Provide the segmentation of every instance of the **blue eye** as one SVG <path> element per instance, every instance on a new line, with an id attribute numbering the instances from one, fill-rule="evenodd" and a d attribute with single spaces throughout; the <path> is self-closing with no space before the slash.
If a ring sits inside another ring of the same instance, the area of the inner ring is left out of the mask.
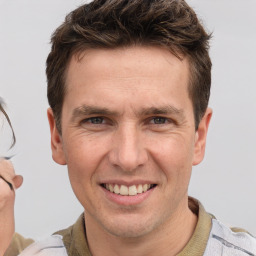
<path id="1" fill-rule="evenodd" d="M 152 118 L 154 119 L 152 120 L 154 124 L 165 124 L 167 120 L 166 118 L 162 117 L 154 117 L 156 118 Z"/>
<path id="2" fill-rule="evenodd" d="M 105 120 L 101 117 L 91 117 L 93 118 L 89 118 L 88 121 L 93 124 L 102 124 L 104 121 Z"/>

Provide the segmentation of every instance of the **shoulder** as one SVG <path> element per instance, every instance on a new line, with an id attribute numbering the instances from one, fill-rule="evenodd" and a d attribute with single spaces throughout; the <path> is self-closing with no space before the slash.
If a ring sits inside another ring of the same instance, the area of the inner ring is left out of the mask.
<path id="1" fill-rule="evenodd" d="M 58 232 L 54 233 L 60 235 L 63 237 L 63 242 L 66 248 L 68 255 L 90 256 L 91 255 L 89 249 L 87 241 L 86 234 L 84 218 L 84 214 L 82 214 L 78 219 L 75 224 L 66 229 L 58 231 Z"/>
<path id="2" fill-rule="evenodd" d="M 19 256 L 52 256 L 50 255 L 59 256 L 68 256 L 63 242 L 62 240 L 62 236 L 58 235 L 53 235 L 43 240 L 36 242 L 35 242 L 25 249 Z"/>
<path id="3" fill-rule="evenodd" d="M 11 243 L 9 247 L 4 255 L 7 256 L 15 256 L 19 254 L 21 252 L 27 247 L 34 242 L 32 239 L 29 239 L 25 238 L 19 234 L 17 233 L 15 233 L 12 238 Z"/>
<path id="4" fill-rule="evenodd" d="M 216 219 L 212 219 L 212 227 L 209 238 L 204 256 L 212 256 L 216 255 L 231 256 L 256 256 L 256 238 L 243 230 L 237 229 L 232 229 L 226 226 Z"/>

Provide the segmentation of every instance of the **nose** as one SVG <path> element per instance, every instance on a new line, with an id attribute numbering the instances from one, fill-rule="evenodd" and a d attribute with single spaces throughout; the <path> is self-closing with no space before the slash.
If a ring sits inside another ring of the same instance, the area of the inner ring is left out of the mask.
<path id="1" fill-rule="evenodd" d="M 119 129 L 113 136 L 112 144 L 112 148 L 109 154 L 109 160 L 112 165 L 121 168 L 123 171 L 130 172 L 137 170 L 141 166 L 145 165 L 148 160 L 148 156 L 147 151 L 145 147 L 144 142 L 142 131 L 140 131 L 131 125 L 127 125 L 124 127 Z"/>

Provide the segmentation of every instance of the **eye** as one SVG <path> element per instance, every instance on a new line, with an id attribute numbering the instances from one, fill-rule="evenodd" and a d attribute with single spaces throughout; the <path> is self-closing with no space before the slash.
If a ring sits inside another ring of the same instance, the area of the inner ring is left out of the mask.
<path id="1" fill-rule="evenodd" d="M 84 119 L 79 122 L 79 126 L 78 127 L 83 129 L 83 131 L 89 131 L 94 132 L 105 131 L 109 129 L 113 126 L 113 123 L 111 119 L 107 117 L 97 116 L 93 116 L 95 117 L 89 117 Z"/>
<path id="2" fill-rule="evenodd" d="M 86 125 L 86 124 L 91 125 L 95 125 L 104 124 L 106 122 L 104 118 L 102 117 L 92 117 L 85 119 L 81 121 L 81 124 Z"/>
<path id="3" fill-rule="evenodd" d="M 161 117 L 154 117 L 151 122 L 154 124 L 165 124 L 167 122 L 167 118 Z"/>
<path id="4" fill-rule="evenodd" d="M 104 122 L 104 118 L 100 117 L 90 117 L 92 118 L 88 118 L 86 121 L 92 124 L 102 124 Z"/>

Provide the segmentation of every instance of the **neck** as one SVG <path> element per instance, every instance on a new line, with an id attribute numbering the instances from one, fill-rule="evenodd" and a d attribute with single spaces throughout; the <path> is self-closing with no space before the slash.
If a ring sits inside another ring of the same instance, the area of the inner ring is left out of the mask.
<path id="1" fill-rule="evenodd" d="M 130 255 L 139 256 L 146 255 L 150 256 L 157 255 L 167 256 L 177 255 L 186 246 L 193 234 L 197 221 L 197 216 L 192 213 L 188 206 L 188 201 L 185 206 L 178 207 L 183 210 L 178 210 L 173 214 L 169 220 L 161 225 L 155 230 L 143 236 L 134 238 L 125 238 L 114 236 L 98 225 L 91 225 L 94 221 L 87 214 L 85 218 L 87 238 L 90 250 L 93 256 L 98 256 L 103 255 L 110 256 L 126 256 Z"/>

